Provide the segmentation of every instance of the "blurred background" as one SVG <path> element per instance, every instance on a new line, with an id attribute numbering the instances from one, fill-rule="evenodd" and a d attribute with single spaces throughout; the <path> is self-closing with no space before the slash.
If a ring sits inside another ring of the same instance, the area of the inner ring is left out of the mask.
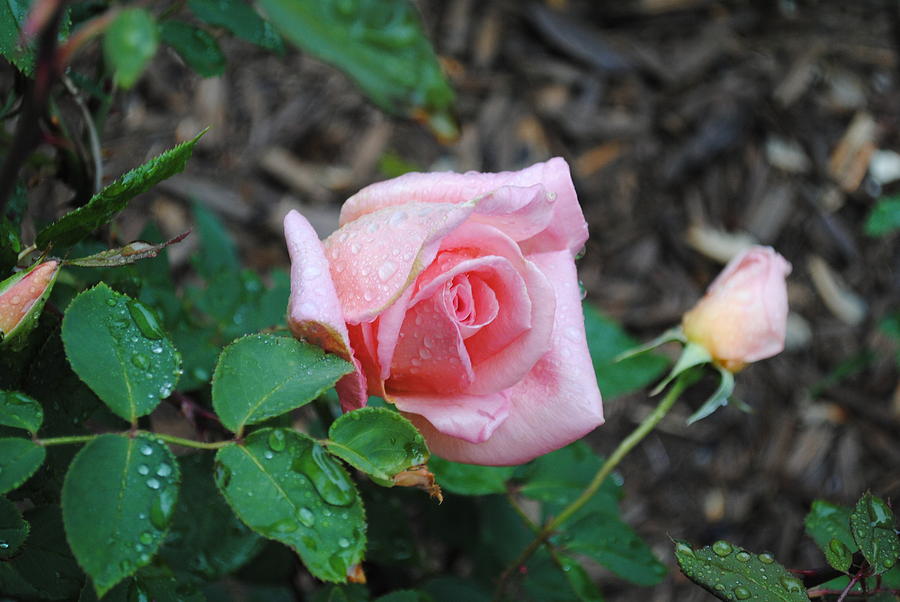
<path id="1" fill-rule="evenodd" d="M 753 241 L 774 247 L 794 264 L 788 287 L 791 307 L 788 350 L 739 374 L 736 395 L 756 410 L 750 416 L 730 407 L 688 428 L 684 421 L 701 398 L 683 402 L 620 467 L 625 489 L 624 515 L 672 570 L 665 583 L 647 591 L 591 565 L 607 600 L 706 600 L 712 597 L 686 581 L 673 565 L 670 536 L 704 545 L 722 537 L 755 551 L 770 550 L 788 567 L 822 564 L 812 541 L 803 536 L 803 518 L 816 497 L 850 505 L 867 489 L 884 498 L 900 498 L 900 390 L 897 385 L 900 331 L 896 194 L 900 194 L 900 63 L 900 4 L 895 0 L 820 1 L 660 0 L 582 1 L 422 0 L 415 3 L 455 91 L 459 138 L 441 141 L 422 124 L 389 116 L 371 104 L 345 74 L 292 48 L 283 57 L 229 36 L 220 40 L 229 63 L 223 76 L 201 80 L 170 50 L 159 54 L 142 80 L 115 103 L 102 133 L 106 181 L 210 125 L 186 171 L 133 202 L 119 222 L 121 240 L 136 239 L 149 218 L 170 238 L 191 226 L 190 200 L 197 200 L 222 218 L 235 236 L 246 264 L 262 272 L 288 264 L 280 223 L 287 210 L 299 209 L 324 237 L 335 228 L 341 202 L 362 186 L 412 170 L 514 170 L 556 155 L 567 159 L 592 233 L 579 269 L 588 301 L 642 341 L 679 322 L 730 256 Z M 588 438 L 594 449 L 607 454 L 656 403 L 642 393 L 606 399 L 607 423 Z M 168 249 L 175 271 L 185 271 L 197 241 L 189 239 Z M 67 196 L 48 188 L 46 208 Z"/>

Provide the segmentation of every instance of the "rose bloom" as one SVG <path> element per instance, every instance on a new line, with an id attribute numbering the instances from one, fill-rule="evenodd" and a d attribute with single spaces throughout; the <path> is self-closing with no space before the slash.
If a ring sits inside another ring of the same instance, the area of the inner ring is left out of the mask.
<path id="1" fill-rule="evenodd" d="M 561 447 L 585 435 L 603 422 L 601 398 L 587 346 L 574 258 L 589 235 L 566 162 L 557 158 L 520 171 L 493 174 L 413 173 L 364 188 L 341 207 L 340 228 L 322 243 L 300 213 L 292 212 L 285 217 L 285 232 L 292 263 L 288 320 L 294 334 L 352 361 L 358 370 L 339 381 L 337 389 L 345 412 L 365 405 L 368 395 L 379 396 L 394 404 L 423 432 L 433 452 L 449 460 L 488 465 L 515 465 Z"/>
<path id="2" fill-rule="evenodd" d="M 7 280 L 15 282 L 0 293 L 0 334 L 7 334 L 16 329 L 42 295 L 56 275 L 58 262 L 54 261 L 49 261 L 35 267 L 24 276 L 17 280 L 15 276 Z"/>
<path id="3" fill-rule="evenodd" d="M 742 369 L 745 364 L 773 356 L 783 351 L 788 308 L 785 278 L 791 271 L 791 264 L 770 247 L 754 246 L 733 258 L 709 287 L 704 297 L 683 318 L 683 329 L 688 339 L 706 348 L 716 362 L 732 372 Z"/>

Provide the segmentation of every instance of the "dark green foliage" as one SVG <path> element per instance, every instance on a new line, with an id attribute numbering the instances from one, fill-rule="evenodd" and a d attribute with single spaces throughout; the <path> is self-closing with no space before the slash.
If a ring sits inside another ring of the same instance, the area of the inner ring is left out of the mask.
<path id="1" fill-rule="evenodd" d="M 140 8 L 129 8 L 120 12 L 106 30 L 103 40 L 104 57 L 114 71 L 117 84 L 125 89 L 134 85 L 155 54 L 158 46 L 159 31 L 153 15 L 147 10 Z"/>
<path id="2" fill-rule="evenodd" d="M 216 39 L 204 30 L 182 21 L 167 21 L 160 24 L 160 34 L 162 41 L 171 46 L 194 71 L 204 77 L 212 77 L 220 75 L 224 72 L 226 65 L 226 59 Z"/>
<path id="3" fill-rule="evenodd" d="M 284 51 L 283 42 L 270 23 L 266 21 L 247 3 L 241 0 L 189 0 L 188 6 L 198 18 L 211 25 L 223 27 L 237 36 L 257 45 L 279 53 Z"/>

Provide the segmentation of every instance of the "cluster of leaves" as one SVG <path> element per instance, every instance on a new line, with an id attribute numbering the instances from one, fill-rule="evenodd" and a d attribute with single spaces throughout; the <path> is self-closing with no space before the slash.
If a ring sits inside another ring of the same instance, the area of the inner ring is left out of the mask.
<path id="1" fill-rule="evenodd" d="M 853 507 L 839 506 L 823 500 L 815 500 L 805 520 L 806 531 L 823 553 L 830 568 L 789 572 L 768 552 L 755 554 L 723 540 L 696 550 L 684 541 L 675 541 L 675 557 L 685 575 L 721 600 L 765 600 L 800 601 L 829 596 L 842 599 L 849 595 L 864 595 L 867 599 L 886 602 L 896 600 L 900 587 L 900 543 L 895 516 L 886 501 L 866 492 Z"/>

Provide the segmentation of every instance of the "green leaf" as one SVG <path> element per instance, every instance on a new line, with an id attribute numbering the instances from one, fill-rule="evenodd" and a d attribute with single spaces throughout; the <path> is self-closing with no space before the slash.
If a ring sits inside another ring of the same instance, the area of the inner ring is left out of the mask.
<path id="1" fill-rule="evenodd" d="M 439 602 L 456 602 L 462 600 L 469 602 L 490 602 L 491 598 L 489 593 L 481 589 L 473 582 L 469 580 L 450 576 L 445 576 L 432 579 L 423 584 L 423 589 Z"/>
<path id="2" fill-rule="evenodd" d="M 107 223 L 136 196 L 148 190 L 160 182 L 184 170 L 187 161 L 190 157 L 194 147 L 206 129 L 190 140 L 182 143 L 164 152 L 142 165 L 126 173 L 91 198 L 87 204 L 65 215 L 39 232 L 35 243 L 39 249 L 45 249 L 51 244 L 57 249 L 70 247 L 87 236 L 96 229 Z"/>
<path id="3" fill-rule="evenodd" d="M 243 444 L 222 448 L 217 452 L 216 480 L 218 487 L 240 519 L 251 528 L 264 536 L 286 544 L 295 550 L 313 575 L 325 581 L 344 582 L 350 569 L 361 561 L 364 553 L 366 524 L 362 503 L 353 483 L 338 461 L 332 458 L 323 447 L 307 436 L 294 431 L 279 429 L 261 429 L 248 436 Z"/>
<path id="4" fill-rule="evenodd" d="M 45 448 L 28 439 L 18 438 L 0 438 L 0 495 L 21 486 L 38 469 L 45 459 L 46 453 Z"/>
<path id="5" fill-rule="evenodd" d="M 894 196 L 880 199 L 867 217 L 864 227 L 866 234 L 873 237 L 878 237 L 887 235 L 899 229 L 900 229 L 900 196 Z"/>
<path id="6" fill-rule="evenodd" d="M 829 543 L 827 547 L 824 551 L 827 563 L 837 570 L 843 572 L 847 572 L 851 566 L 853 554 L 848 547 L 837 538 L 833 538 Z"/>
<path id="7" fill-rule="evenodd" d="M 368 590 L 364 585 L 358 584 L 342 584 L 338 585 L 328 585 L 318 590 L 312 598 L 312 602 L 367 602 L 370 598 Z"/>
<path id="8" fill-rule="evenodd" d="M 164 540 L 178 496 L 180 475 L 177 461 L 165 444 L 151 435 L 142 433 L 135 436 L 108 434 L 101 435 L 84 446 L 71 463 L 62 491 L 63 515 L 67 539 L 79 564 L 92 579 L 99 597 L 123 579 L 149 563 Z"/>
<path id="9" fill-rule="evenodd" d="M 254 424 L 302 406 L 316 398 L 325 390 L 333 386 L 337 379 L 351 371 L 352 365 L 336 356 L 327 354 L 319 348 L 287 337 L 260 334 L 250 335 L 236 341 L 224 349 L 215 370 L 212 388 L 213 405 L 224 426 L 237 433 L 247 425 Z"/>
<path id="10" fill-rule="evenodd" d="M 512 476 L 518 467 L 499 467 L 475 465 L 452 462 L 436 456 L 432 456 L 428 464 L 440 486 L 447 491 L 461 495 L 482 495 L 508 492 L 506 483 Z"/>
<path id="11" fill-rule="evenodd" d="M 434 602 L 434 600 L 428 593 L 414 590 L 399 590 L 377 597 L 373 602 Z"/>
<path id="12" fill-rule="evenodd" d="M 24 512 L 24 519 L 32 527 L 25 544 L 17 555 L 7 561 L 0 562 L 0 590 L 4 595 L 22 599 L 69 600 L 77 599 L 84 577 L 71 554 L 65 539 L 59 506 L 40 506 Z"/>
<path id="13" fill-rule="evenodd" d="M 187 231 L 182 234 L 162 243 L 156 244 L 147 243 L 142 241 L 135 241 L 119 248 L 108 249 L 86 257 L 65 260 L 63 264 L 83 267 L 98 268 L 115 267 L 132 264 L 141 260 L 154 258 L 168 246 L 184 239 L 191 231 Z"/>
<path id="14" fill-rule="evenodd" d="M 62 337 L 68 358 L 74 371 L 117 415 L 132 423 L 139 417 L 149 413 L 173 391 L 181 370 L 180 357 L 151 311 L 140 302 L 118 293 L 102 283 L 76 296 L 67 309 L 62 324 Z"/>
<path id="15" fill-rule="evenodd" d="M 260 4 L 272 22 L 290 42 L 346 72 L 377 105 L 392 113 L 411 116 L 421 109 L 428 114 L 432 122 L 448 115 L 453 101 L 453 93 L 445 78 L 429 41 L 424 33 L 414 8 L 408 0 L 360 0 L 349 2 L 338 0 L 323 1 L 261 0 Z"/>
<path id="16" fill-rule="evenodd" d="M 0 391 L 0 425 L 23 429 L 33 434 L 39 429 L 43 421 L 43 409 L 37 401 L 21 393 L 9 391 Z"/>
<path id="17" fill-rule="evenodd" d="M 859 549 L 854 540 L 850 530 L 850 509 L 845 507 L 836 505 L 823 500 L 815 500 L 804 522 L 806 532 L 816 543 L 821 550 L 826 553 L 832 539 L 836 539 L 850 549 L 851 553 Z"/>
<path id="18" fill-rule="evenodd" d="M 122 581 L 102 597 L 102 602 L 204 602 L 207 598 L 197 590 L 195 585 L 184 580 L 182 574 L 174 574 L 168 567 L 151 565 L 143 568 L 135 574 Z M 78 602 L 99 602 L 98 596 L 88 580 L 82 590 Z"/>
<path id="19" fill-rule="evenodd" d="M 189 0 L 188 5 L 197 17 L 209 24 L 222 27 L 230 31 L 237 36 L 261 47 L 281 53 L 285 50 L 282 40 L 269 23 L 264 20 L 249 4 L 241 0 Z"/>
<path id="20" fill-rule="evenodd" d="M 873 569 L 875 574 L 880 574 L 895 566 L 900 555 L 900 541 L 895 530 L 896 522 L 890 508 L 884 501 L 870 493 L 866 493 L 860 498 L 850 516 L 850 525 L 852 534 L 863 555 Z"/>
<path id="21" fill-rule="evenodd" d="M 381 408 L 362 408 L 343 415 L 333 422 L 329 430 L 328 451 L 371 477 L 379 484 L 385 486 L 393 486 L 392 476 L 411 467 L 421 465 L 428 461 L 429 453 L 425 440 L 415 427 L 405 418 L 396 412 Z"/>
<path id="22" fill-rule="evenodd" d="M 15 556 L 21 545 L 27 538 L 30 528 L 29 523 L 24 520 L 21 513 L 18 509 L 15 504 L 4 497 L 0 497 L 0 562 Z"/>
<path id="23" fill-rule="evenodd" d="M 603 599 L 595 583 L 587 572 L 575 559 L 563 554 L 558 555 L 560 567 L 569 583 L 578 600 L 586 602 L 591 601 L 601 602 Z"/>
<path id="24" fill-rule="evenodd" d="M 712 545 L 695 550 L 686 542 L 675 540 L 675 557 L 681 570 L 686 576 L 721 600 L 756 600 L 796 602 L 809 600 L 802 582 L 791 574 L 768 553 L 754 554 L 724 541 L 718 541 Z"/>
<path id="25" fill-rule="evenodd" d="M 553 503 L 559 505 L 566 505 L 578 497 L 602 465 L 603 460 L 593 452 L 586 443 L 579 441 L 554 452 L 540 457 L 522 469 L 520 478 L 524 481 L 520 488 L 520 492 L 527 497 L 540 501 Z M 607 479 L 591 500 L 591 504 L 613 512 L 617 512 L 617 505 L 621 495 L 619 486 L 611 479 Z"/>
<path id="26" fill-rule="evenodd" d="M 19 43 L 22 38 L 22 29 L 27 18 L 31 0 L 8 0 L 0 4 L 0 53 L 20 70 L 29 75 L 33 69 L 34 59 L 32 49 Z"/>
<path id="27" fill-rule="evenodd" d="M 200 240 L 200 249 L 192 256 L 192 262 L 196 270 L 208 281 L 217 276 L 224 275 L 229 277 L 232 282 L 236 279 L 232 276 L 240 270 L 240 263 L 234 241 L 222 221 L 211 211 L 202 205 L 194 203 L 193 210 L 194 221 Z"/>
<path id="28" fill-rule="evenodd" d="M 212 77 L 220 75 L 224 72 L 226 65 L 226 59 L 216 39 L 207 32 L 188 23 L 181 21 L 165 21 L 160 26 L 160 33 L 162 41 L 171 46 L 194 71 L 203 77 Z"/>
<path id="29" fill-rule="evenodd" d="M 103 40 L 103 50 L 105 59 L 115 72 L 117 84 L 126 89 L 134 85 L 155 54 L 158 46 L 159 32 L 154 18 L 149 11 L 139 8 L 129 8 L 121 11 L 106 30 Z"/>
<path id="30" fill-rule="evenodd" d="M 210 454 L 202 452 L 179 459 L 182 478 L 179 503 L 176 508 L 168 535 L 160 553 L 169 565 L 189 574 L 198 581 L 212 581 L 238 569 L 257 554 L 262 548 L 263 540 L 240 522 L 218 493 L 213 478 L 213 459 Z"/>
<path id="31" fill-rule="evenodd" d="M 585 321 L 585 329 L 589 349 L 599 385 L 605 399 L 611 399 L 641 389 L 660 376 L 667 365 L 666 359 L 660 356 L 646 353 L 619 360 L 621 354 L 636 346 L 637 342 L 623 331 L 615 322 L 604 316 L 590 304 L 585 302 L 583 306 Z"/>

